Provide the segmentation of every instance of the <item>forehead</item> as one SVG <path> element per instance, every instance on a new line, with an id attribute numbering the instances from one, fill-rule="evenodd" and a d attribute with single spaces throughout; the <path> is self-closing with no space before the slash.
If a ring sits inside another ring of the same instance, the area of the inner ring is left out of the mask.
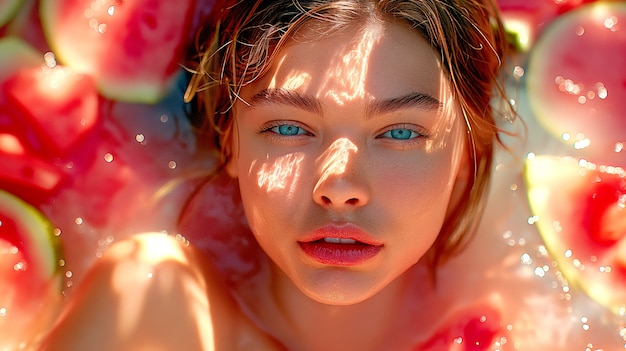
<path id="1" fill-rule="evenodd" d="M 249 87 L 256 91 L 268 88 L 284 88 L 315 97 L 321 100 L 328 99 L 340 105 L 357 98 L 366 100 L 392 98 L 404 95 L 409 92 L 417 92 L 430 95 L 442 101 L 446 100 L 449 90 L 436 52 L 420 33 L 402 24 L 371 20 L 364 23 L 353 24 L 339 31 L 329 32 L 317 26 L 306 26 L 298 31 L 277 54 L 266 74 Z"/>

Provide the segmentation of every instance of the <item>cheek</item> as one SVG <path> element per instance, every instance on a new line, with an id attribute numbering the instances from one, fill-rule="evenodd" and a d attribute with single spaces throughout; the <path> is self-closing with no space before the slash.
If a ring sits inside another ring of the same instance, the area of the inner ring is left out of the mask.
<path id="1" fill-rule="evenodd" d="M 242 201 L 251 226 L 266 223 L 268 218 L 283 217 L 298 209 L 294 204 L 301 203 L 300 199 L 306 192 L 302 185 L 303 181 L 303 175 L 310 173 L 305 171 L 305 157 L 303 153 L 290 153 L 276 157 L 265 155 L 240 155 L 237 167 L 239 171 L 239 182 Z"/>
<path id="2" fill-rule="evenodd" d="M 451 174 L 450 163 L 435 157 L 430 157 L 424 156 L 400 163 L 402 165 L 392 164 L 386 167 L 379 168 L 377 179 L 374 183 L 379 184 L 380 197 L 398 203 L 406 205 L 408 209 L 417 212 L 429 211 L 435 204 L 447 199 L 452 187 L 451 182 Z"/>

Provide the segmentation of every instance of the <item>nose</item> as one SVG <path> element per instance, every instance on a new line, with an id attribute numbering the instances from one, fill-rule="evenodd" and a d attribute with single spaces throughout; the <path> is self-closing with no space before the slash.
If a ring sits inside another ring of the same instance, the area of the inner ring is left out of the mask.
<path id="1" fill-rule="evenodd" d="M 359 169 L 359 160 L 362 155 L 358 155 L 358 147 L 348 139 L 342 138 L 334 142 L 319 159 L 319 178 L 314 188 L 313 193 L 314 201 L 319 205 L 326 208 L 331 208 L 338 211 L 357 208 L 365 205 L 369 202 L 370 192 L 366 180 L 367 174 Z"/>

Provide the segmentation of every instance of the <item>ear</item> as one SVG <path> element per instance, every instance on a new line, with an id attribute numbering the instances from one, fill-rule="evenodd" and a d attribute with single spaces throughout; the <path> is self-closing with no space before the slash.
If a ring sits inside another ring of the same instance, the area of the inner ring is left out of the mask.
<path id="1" fill-rule="evenodd" d="M 238 172 L 237 161 L 235 156 L 231 154 L 227 161 L 226 160 L 225 167 L 226 173 L 232 178 L 238 178 Z"/>
<path id="2" fill-rule="evenodd" d="M 224 162 L 224 167 L 228 175 L 233 178 L 238 178 L 238 158 L 239 152 L 238 147 L 239 143 L 238 132 L 238 128 L 232 128 L 228 131 L 227 131 L 221 141 L 222 148 L 220 158 L 221 156 L 220 162 Z"/>

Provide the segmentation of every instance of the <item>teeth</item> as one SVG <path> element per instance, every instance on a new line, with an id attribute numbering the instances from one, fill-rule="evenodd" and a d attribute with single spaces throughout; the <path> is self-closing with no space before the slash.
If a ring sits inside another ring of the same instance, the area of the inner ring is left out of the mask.
<path id="1" fill-rule="evenodd" d="M 356 243 L 356 240 L 351 239 L 337 238 L 324 238 L 324 241 L 328 243 L 339 244 L 352 244 Z"/>

